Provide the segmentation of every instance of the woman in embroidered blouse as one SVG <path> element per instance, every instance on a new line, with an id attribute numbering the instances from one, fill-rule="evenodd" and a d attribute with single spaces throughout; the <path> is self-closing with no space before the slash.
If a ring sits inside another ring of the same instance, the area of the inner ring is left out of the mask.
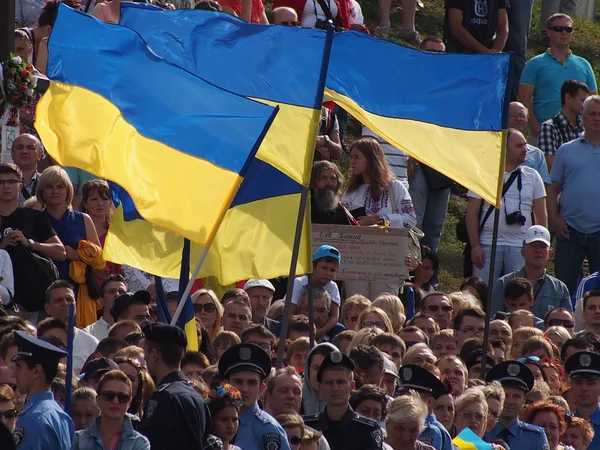
<path id="1" fill-rule="evenodd" d="M 359 215 L 355 218 L 361 226 L 371 226 L 388 224 L 393 228 L 410 228 L 416 225 L 416 217 L 414 207 L 409 192 L 403 184 L 396 179 L 387 162 L 382 147 L 373 137 L 363 137 L 356 141 L 350 149 L 350 160 L 351 166 L 348 186 L 342 198 L 343 205 L 351 212 Z M 346 283 L 347 295 L 360 294 L 372 299 L 376 298 L 380 293 L 390 293 L 396 295 L 400 285 L 351 281 Z"/>

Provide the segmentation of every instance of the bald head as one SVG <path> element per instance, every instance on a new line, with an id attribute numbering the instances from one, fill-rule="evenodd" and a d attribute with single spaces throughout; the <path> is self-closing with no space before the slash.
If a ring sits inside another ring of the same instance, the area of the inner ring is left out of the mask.
<path id="1" fill-rule="evenodd" d="M 294 9 L 287 7 L 279 7 L 274 9 L 271 13 L 271 23 L 277 25 L 298 26 L 298 17 L 296 12 Z"/>
<path id="2" fill-rule="evenodd" d="M 510 102 L 509 111 L 508 127 L 513 128 L 521 132 L 525 131 L 527 127 L 528 115 L 528 110 L 521 102 Z"/>
<path id="3" fill-rule="evenodd" d="M 42 158 L 42 148 L 40 140 L 34 135 L 25 133 L 20 135 L 14 140 L 11 151 L 11 156 L 15 164 L 24 172 L 36 169 L 38 161 Z"/>

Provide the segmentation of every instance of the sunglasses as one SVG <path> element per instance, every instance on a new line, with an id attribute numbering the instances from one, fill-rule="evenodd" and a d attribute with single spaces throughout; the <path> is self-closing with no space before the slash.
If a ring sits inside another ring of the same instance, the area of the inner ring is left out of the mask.
<path id="1" fill-rule="evenodd" d="M 445 312 L 449 312 L 453 311 L 453 307 L 450 305 L 429 305 L 428 304 L 427 309 L 432 312 L 437 312 L 441 307 L 441 310 Z"/>
<path id="2" fill-rule="evenodd" d="M 540 362 L 540 358 L 536 356 L 532 355 L 530 355 L 532 356 L 524 357 L 517 359 L 518 362 L 525 363 L 529 361 L 532 361 L 538 363 Z"/>
<path id="3" fill-rule="evenodd" d="M 552 319 L 548 322 L 550 326 L 562 326 L 565 328 L 574 328 L 574 322 L 569 320 L 557 319 Z"/>
<path id="4" fill-rule="evenodd" d="M 302 441 L 302 438 L 295 436 L 289 438 L 289 443 L 294 446 L 298 446 L 301 445 Z"/>
<path id="5" fill-rule="evenodd" d="M 299 26 L 299 22 L 297 21 L 282 21 L 284 22 L 280 22 L 279 25 L 287 26 L 291 26 L 295 27 Z"/>
<path id="6" fill-rule="evenodd" d="M 100 392 L 100 394 L 105 401 L 109 402 L 113 402 L 116 397 L 118 401 L 118 403 L 123 404 L 127 403 L 130 400 L 131 396 L 127 394 L 122 393 L 118 393 L 110 391 L 103 391 L 105 392 Z"/>
<path id="7" fill-rule="evenodd" d="M 555 32 L 557 32 L 559 33 L 564 31 L 568 33 L 569 33 L 573 32 L 574 28 L 571 26 L 554 26 L 550 27 L 550 29 Z"/>
<path id="8" fill-rule="evenodd" d="M 12 409 L 14 410 L 9 410 L 2 412 L 0 412 L 0 419 L 4 418 L 7 420 L 12 420 L 16 418 L 17 417 L 17 413 L 16 409 Z"/>
<path id="9" fill-rule="evenodd" d="M 203 310 L 207 312 L 207 313 L 211 313 L 215 311 L 216 310 L 216 306 L 212 303 L 200 304 L 202 303 L 198 303 L 193 305 L 194 308 L 194 312 L 200 312 Z"/>

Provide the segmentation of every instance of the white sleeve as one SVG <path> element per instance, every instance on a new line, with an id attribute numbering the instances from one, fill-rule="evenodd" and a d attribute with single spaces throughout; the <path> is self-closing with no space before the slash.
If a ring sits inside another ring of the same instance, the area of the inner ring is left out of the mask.
<path id="1" fill-rule="evenodd" d="M 304 286 L 303 281 L 304 276 L 299 278 L 296 278 L 294 281 L 291 303 L 297 305 L 301 304 L 300 303 L 302 290 Z"/>
<path id="2" fill-rule="evenodd" d="M 546 192 L 543 181 L 541 177 L 537 171 L 534 171 L 533 174 L 534 175 L 533 182 L 533 196 L 534 200 L 546 197 Z"/>
<path id="3" fill-rule="evenodd" d="M 408 191 L 404 184 L 396 179 L 392 180 L 392 186 L 390 189 L 390 196 L 393 203 L 393 209 L 397 213 L 388 214 L 387 217 L 389 220 L 392 228 L 411 228 L 416 225 L 416 215 L 412 200 Z"/>
<path id="4" fill-rule="evenodd" d="M 3 286 L 8 290 L 14 298 L 14 280 L 13 267 L 12 262 L 8 253 L 6 250 L 0 250 L 0 257 L 2 265 L 0 272 L 2 279 L 0 283 Z M 5 304 L 9 303 L 9 299 L 6 299 Z"/>
<path id="5" fill-rule="evenodd" d="M 334 281 L 330 281 L 325 287 L 326 290 L 329 294 L 333 302 L 337 304 L 339 308 L 341 302 L 341 298 L 338 286 L 337 285 Z"/>

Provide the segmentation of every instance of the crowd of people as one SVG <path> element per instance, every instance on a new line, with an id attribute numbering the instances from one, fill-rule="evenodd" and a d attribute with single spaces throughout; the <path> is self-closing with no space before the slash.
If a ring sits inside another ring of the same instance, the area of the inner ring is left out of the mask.
<path id="1" fill-rule="evenodd" d="M 344 449 L 451 450 L 453 439 L 466 429 L 497 449 L 600 450 L 600 224 L 594 189 L 600 136 L 600 101 L 591 64 L 571 52 L 574 3 L 543 0 L 542 28 L 549 50 L 527 62 L 525 58 L 532 2 L 446 1 L 444 37 L 421 38 L 415 27 L 416 0 L 402 0 L 402 39 L 426 51 L 480 53 L 517 52 L 508 125 L 504 181 L 498 233 L 494 235 L 493 207 L 470 191 L 463 230 L 456 233 L 465 243 L 465 280 L 456 293 L 438 290 L 439 259 L 437 251 L 454 182 L 398 150 L 364 126 L 361 137 L 348 145 L 343 138 L 349 115 L 334 105 L 324 104 L 311 177 L 311 215 L 312 223 L 423 229 L 420 261 L 405 260 L 410 281 L 390 283 L 335 280 L 345 256 L 330 244 L 315 250 L 311 277 L 246 280 L 221 294 L 196 283 L 192 297 L 199 350 L 190 350 L 189 336 L 180 328 L 159 322 L 162 301 L 173 316 L 178 306 L 178 280 L 164 280 L 160 293 L 151 274 L 104 260 L 102 252 L 114 207 L 108 183 L 82 170 L 53 164 L 34 130 L 35 107 L 23 107 L 6 122 L 21 127 L 10 151 L 13 163 L 0 163 L 0 449 L 109 449 L 340 450 Z M 252 23 L 323 28 L 332 20 L 337 28 L 368 32 L 357 0 L 276 1 L 268 13 L 261 0 L 200 0 L 194 7 L 230 13 Z M 44 74 L 48 57 L 48 41 L 57 13 L 58 1 L 16 0 L 15 53 Z M 101 21 L 118 24 L 120 0 L 98 3 L 89 11 Z M 379 0 L 380 23 L 374 34 L 389 37 L 391 0 Z M 288 283 L 292 283 L 289 317 L 283 317 Z M 349 159 L 349 174 L 343 174 L 333 160 Z M 72 343 L 69 347 L 70 309 L 76 310 Z M 76 0 L 63 0 L 69 7 L 86 8 Z M 183 7 L 183 2 L 159 3 L 166 8 Z M 495 260 L 490 260 L 493 239 L 497 245 Z M 554 276 L 545 269 L 553 257 Z M 482 339 L 489 321 L 489 343 Z"/>

